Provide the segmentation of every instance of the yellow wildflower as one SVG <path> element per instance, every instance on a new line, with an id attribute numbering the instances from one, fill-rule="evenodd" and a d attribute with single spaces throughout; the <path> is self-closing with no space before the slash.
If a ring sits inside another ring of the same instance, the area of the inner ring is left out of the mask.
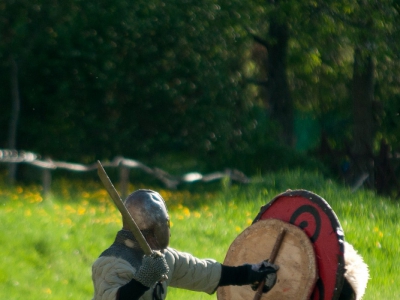
<path id="1" fill-rule="evenodd" d="M 183 209 L 183 212 L 186 217 L 190 217 L 191 214 L 189 209 L 186 207 Z"/>

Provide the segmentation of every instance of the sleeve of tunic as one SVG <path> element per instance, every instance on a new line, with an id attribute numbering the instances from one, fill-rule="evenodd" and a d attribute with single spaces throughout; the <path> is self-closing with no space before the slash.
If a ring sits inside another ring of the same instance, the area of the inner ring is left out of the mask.
<path id="1" fill-rule="evenodd" d="M 94 296 L 93 300 L 115 300 L 118 289 L 122 286 L 126 284 L 134 277 L 131 275 L 135 273 L 135 269 L 125 260 L 120 258 L 112 257 L 99 257 L 94 263 L 92 267 L 92 278 L 94 286 Z"/>
<path id="2" fill-rule="evenodd" d="M 221 264 L 212 259 L 200 259 L 195 257 L 188 253 L 178 251 L 171 248 L 168 248 L 165 252 L 165 256 L 170 267 L 169 277 L 169 285 L 172 287 L 181 288 L 196 291 L 201 291 L 210 294 L 214 293 L 218 285 L 221 274 Z"/>

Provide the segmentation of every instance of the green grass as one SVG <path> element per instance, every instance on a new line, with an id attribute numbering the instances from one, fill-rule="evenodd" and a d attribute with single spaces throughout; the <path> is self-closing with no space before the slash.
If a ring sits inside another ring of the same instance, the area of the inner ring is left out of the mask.
<path id="1" fill-rule="evenodd" d="M 97 182 L 76 182 L 56 181 L 53 185 L 53 194 L 48 200 L 41 199 L 39 188 L 35 186 L 10 188 L 0 183 L 0 217 L 1 223 L 0 242 L 2 246 L 0 269 L 0 299 L 91 299 L 93 291 L 91 279 L 91 265 L 98 256 L 113 240 L 115 233 L 121 226 L 119 213 L 112 204 L 107 195 Z M 229 246 L 236 236 L 251 223 L 262 205 L 267 203 L 278 194 L 288 189 L 306 189 L 314 192 L 326 199 L 335 211 L 345 231 L 345 239 L 353 244 L 369 265 L 371 276 L 364 299 L 399 299 L 400 289 L 396 283 L 400 281 L 400 260 L 398 256 L 400 227 L 399 222 L 400 204 L 389 199 L 378 197 L 371 192 L 361 191 L 354 193 L 316 174 L 294 171 L 268 175 L 261 182 L 245 186 L 227 186 L 226 182 L 222 182 L 219 190 L 195 192 L 159 190 L 169 205 L 172 223 L 171 246 L 179 250 L 192 253 L 201 258 L 213 258 L 222 262 Z M 216 299 L 216 295 L 210 295 L 174 289 L 169 289 L 168 299 Z M 131 185 L 132 190 L 140 187 Z"/>

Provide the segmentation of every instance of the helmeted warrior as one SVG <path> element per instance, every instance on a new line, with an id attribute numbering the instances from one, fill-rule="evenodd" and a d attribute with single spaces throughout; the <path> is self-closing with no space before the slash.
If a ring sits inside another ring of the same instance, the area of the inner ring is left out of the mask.
<path id="1" fill-rule="evenodd" d="M 265 285 L 262 292 L 267 292 L 275 285 L 278 266 L 265 261 L 258 264 L 246 264 L 235 267 L 223 265 L 212 259 L 199 259 L 188 253 L 181 252 L 169 247 L 170 228 L 168 212 L 164 201 L 160 194 L 151 190 L 138 190 L 128 196 L 124 203 L 154 253 L 150 256 L 146 256 L 123 219 L 123 229 L 118 232 L 113 244 L 101 254 L 92 267 L 92 278 L 94 285 L 94 300 L 132 300 L 136 299 L 147 300 L 161 300 L 166 298 L 168 286 L 213 294 L 219 286 L 236 285 L 251 285 L 254 290 L 265 278 Z"/>

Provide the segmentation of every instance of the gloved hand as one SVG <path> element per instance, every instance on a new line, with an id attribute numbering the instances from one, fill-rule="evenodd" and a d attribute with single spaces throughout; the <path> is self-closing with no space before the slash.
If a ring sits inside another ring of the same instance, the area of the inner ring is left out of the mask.
<path id="1" fill-rule="evenodd" d="M 251 283 L 251 288 L 255 291 L 257 290 L 259 285 L 261 281 L 265 279 L 265 283 L 262 292 L 265 293 L 271 290 L 274 285 L 275 285 L 277 278 L 276 272 L 279 268 L 279 266 L 268 262 L 268 259 L 258 264 L 251 264 L 251 270 L 248 275 Z"/>
<path id="2" fill-rule="evenodd" d="M 231 266 L 221 265 L 221 277 L 218 286 L 239 285 L 239 286 L 246 285 L 252 285 L 253 288 L 257 289 L 260 282 L 265 279 L 265 287 L 263 288 L 263 292 L 269 291 L 274 285 L 276 281 L 276 272 L 279 268 L 278 266 L 267 261 L 264 261 L 258 264 L 246 264 L 239 266 Z"/>
<path id="3" fill-rule="evenodd" d="M 167 275 L 169 268 L 164 256 L 161 252 L 154 251 L 152 255 L 146 255 L 143 257 L 142 264 L 138 271 L 134 274 L 134 278 L 145 286 L 150 287 L 154 285 L 158 281 L 167 279 Z"/>

